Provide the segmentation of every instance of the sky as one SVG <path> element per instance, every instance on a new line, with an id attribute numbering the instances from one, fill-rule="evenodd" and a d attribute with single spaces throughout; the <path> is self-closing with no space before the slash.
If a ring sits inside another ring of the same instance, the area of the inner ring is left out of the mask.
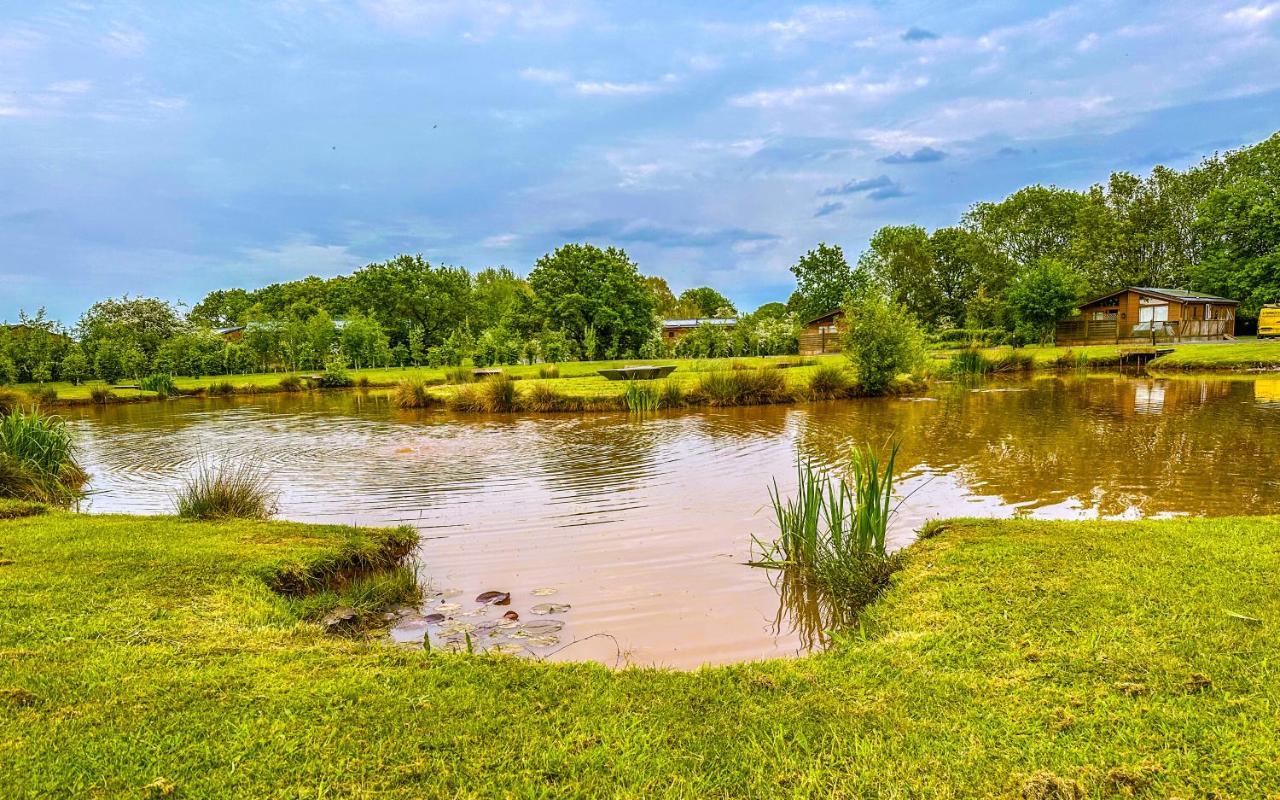
<path id="1" fill-rule="evenodd" d="M 1184 168 L 1210 153 L 1262 140 L 1280 126 L 1280 2 L 1195 0 L 1080 2 L 888 2 L 806 5 L 777 2 L 605 2 L 598 0 L 408 0 L 41 3 L 0 4 L 0 320 L 41 307 L 70 324 L 96 299 L 129 293 L 191 304 L 213 289 L 339 274 L 406 252 L 473 269 L 503 265 L 525 275 L 539 257 L 570 240 L 623 247 L 644 273 L 662 275 L 675 290 L 713 284 L 745 310 L 788 296 L 794 286 L 788 266 L 820 241 L 841 244 L 853 258 L 882 224 L 953 225 L 968 206 L 1036 182 L 1083 189 L 1117 170 L 1146 171 L 1158 163 Z"/>

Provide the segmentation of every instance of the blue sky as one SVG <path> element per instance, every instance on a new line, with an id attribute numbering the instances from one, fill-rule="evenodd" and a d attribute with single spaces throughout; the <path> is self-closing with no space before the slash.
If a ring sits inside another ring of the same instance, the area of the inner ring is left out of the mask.
<path id="1" fill-rule="evenodd" d="M 968 205 L 1038 181 L 1083 189 L 1116 169 L 1145 170 L 1158 162 L 1183 167 L 1210 152 L 1260 140 L 1280 126 L 1280 2 L 1084 2 L 1046 6 L 1023 2 L 830 4 L 447 0 L 224 2 L 9 3 L 0 9 L 0 319 L 43 305 L 69 323 L 93 300 L 126 292 L 194 302 L 210 289 L 340 273 L 403 251 L 473 268 L 503 264 L 525 274 L 539 255 L 570 239 L 623 246 L 646 273 L 664 275 L 676 290 L 710 282 L 747 309 L 790 293 L 789 264 L 820 240 L 840 243 L 854 256 L 877 227 L 889 223 L 952 224 Z"/>

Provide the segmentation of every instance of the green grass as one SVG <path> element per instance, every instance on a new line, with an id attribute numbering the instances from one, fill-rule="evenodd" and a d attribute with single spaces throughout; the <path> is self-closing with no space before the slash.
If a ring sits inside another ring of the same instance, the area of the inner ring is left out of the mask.
<path id="1" fill-rule="evenodd" d="M 394 533 L 276 523 L 197 523 L 165 518 L 53 515 L 0 522 L 0 797 L 140 797 L 160 778 L 180 797 L 947 797 L 1017 797 L 1058 780 L 1079 782 L 1086 797 L 1262 797 L 1280 793 L 1280 740 L 1275 735 L 1280 697 L 1280 596 L 1274 578 L 1280 568 L 1280 519 L 1175 520 L 1128 523 L 952 522 L 911 549 L 907 566 L 863 617 L 863 630 L 826 655 L 690 672 L 536 664 L 508 657 L 431 655 L 364 640 L 328 637 L 300 616 L 299 603 L 269 589 L 287 573 L 307 582 L 387 551 Z"/>
<path id="2" fill-rule="evenodd" d="M 196 472 L 185 479 L 177 491 L 174 502 L 178 516 L 189 519 L 205 520 L 228 519 L 267 519 L 275 514 L 279 494 L 271 487 L 267 474 L 260 469 L 249 464 L 213 466 L 205 464 L 199 467 Z"/>
<path id="3" fill-rule="evenodd" d="M 82 489 L 88 477 L 79 464 L 71 434 L 60 418 L 41 413 L 37 408 L 28 411 L 16 410 L 0 415 L 0 497 L 41 502 L 69 506 L 82 496 Z"/>
<path id="4" fill-rule="evenodd" d="M 1188 371 L 1273 369 L 1280 368 L 1280 340 L 1263 340 L 1249 339 L 1231 343 L 1213 344 L 1188 344 L 1175 346 L 1174 352 L 1154 360 L 1148 365 L 1150 369 Z"/>

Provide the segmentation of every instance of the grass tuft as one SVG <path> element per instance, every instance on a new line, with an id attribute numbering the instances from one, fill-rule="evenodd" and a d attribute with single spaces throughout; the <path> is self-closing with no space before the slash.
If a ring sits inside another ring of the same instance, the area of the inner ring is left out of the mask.
<path id="1" fill-rule="evenodd" d="M 442 404 L 428 390 L 429 385 L 425 380 L 401 380 L 396 386 L 393 396 L 393 402 L 399 409 L 422 409 L 429 408 Z"/>
<path id="2" fill-rule="evenodd" d="M 14 389 L 0 388 L 0 415 L 5 415 L 21 409 L 27 401 L 27 396 L 23 393 Z"/>
<path id="3" fill-rule="evenodd" d="M 223 397 L 235 394 L 235 387 L 230 381 L 221 381 L 210 384 L 206 389 L 207 396 L 214 396 Z"/>
<path id="4" fill-rule="evenodd" d="M 104 405 L 115 401 L 117 397 L 113 391 L 109 387 L 99 384 L 90 387 L 89 392 L 92 403 L 100 405 Z"/>
<path id="5" fill-rule="evenodd" d="M 37 408 L 28 412 L 14 411 L 0 417 L 0 497 L 12 498 L 68 506 L 80 498 L 88 477 L 77 461 L 74 443 L 68 429 L 59 417 L 42 414 Z"/>
<path id="6" fill-rule="evenodd" d="M 538 377 L 542 379 L 555 379 L 560 377 L 560 371 L 557 364 L 552 363 L 541 366 L 538 371 Z"/>
<path id="7" fill-rule="evenodd" d="M 837 364 L 825 364 L 817 368 L 811 375 L 808 386 L 809 396 L 815 399 L 827 400 L 840 398 L 846 396 L 850 389 L 852 382 L 847 371 Z"/>
<path id="8" fill-rule="evenodd" d="M 786 402 L 794 399 L 787 387 L 784 374 L 777 370 L 761 368 L 725 370 L 710 372 L 701 377 L 694 390 L 693 394 L 712 406 L 735 406 Z"/>
<path id="9" fill-rule="evenodd" d="M 261 470 L 249 464 L 215 467 L 205 464 L 183 482 L 174 499 L 177 514 L 183 518 L 205 520 L 232 519 L 268 519 L 275 514 L 278 495 L 271 487 L 266 474 Z"/>

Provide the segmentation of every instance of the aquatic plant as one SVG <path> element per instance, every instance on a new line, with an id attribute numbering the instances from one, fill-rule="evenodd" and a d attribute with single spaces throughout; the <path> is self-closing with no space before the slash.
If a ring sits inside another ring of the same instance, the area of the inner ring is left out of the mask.
<path id="1" fill-rule="evenodd" d="M 243 463 L 239 465 L 214 467 L 204 463 L 183 482 L 175 494 L 174 503 L 178 516 L 190 519 L 266 519 L 275 514 L 278 495 L 271 487 L 266 473 L 251 464 Z"/>
<path id="2" fill-rule="evenodd" d="M 949 363 L 949 373 L 954 376 L 977 375 L 986 375 L 993 371 L 992 363 L 981 351 L 975 348 L 968 348 L 957 353 L 952 356 Z"/>
<path id="3" fill-rule="evenodd" d="M 684 406 L 687 402 L 684 390 L 681 384 L 674 380 L 669 378 L 663 384 L 660 390 L 658 399 L 660 408 L 676 408 Z"/>
<path id="4" fill-rule="evenodd" d="M 178 391 L 171 375 L 164 373 L 155 373 L 142 378 L 139 383 L 139 388 L 143 391 L 155 392 L 161 398 L 177 396 Z"/>
<path id="5" fill-rule="evenodd" d="M 694 390 L 695 395 L 711 406 L 730 406 L 784 402 L 793 398 L 787 389 L 785 377 L 780 371 L 765 369 L 747 370 L 724 370 L 708 372 L 701 376 Z"/>
<path id="6" fill-rule="evenodd" d="M 427 382 L 419 379 L 401 380 L 396 386 L 393 395 L 393 402 L 399 409 L 418 409 L 429 408 L 441 403 L 429 391 Z"/>
<path id="7" fill-rule="evenodd" d="M 1018 349 L 1013 349 L 1008 352 L 1002 353 L 991 361 L 992 372 L 999 373 L 1028 371 L 1034 368 L 1034 355 Z"/>
<path id="8" fill-rule="evenodd" d="M 560 377 L 559 369 L 557 364 L 552 363 L 550 364 L 546 364 L 540 367 L 538 373 L 539 378 L 544 379 L 554 379 Z"/>
<path id="9" fill-rule="evenodd" d="M 98 384 L 91 387 L 89 391 L 90 397 L 93 403 L 101 405 L 116 401 L 117 397 L 106 385 Z"/>
<path id="10" fill-rule="evenodd" d="M 626 409 L 633 414 L 657 411 L 660 406 L 660 395 L 658 390 L 652 382 L 645 382 L 632 380 L 627 382 L 624 398 Z"/>
<path id="11" fill-rule="evenodd" d="M 290 375 L 281 378 L 278 384 L 278 388 L 284 392 L 302 392 L 304 388 L 302 380 L 297 376 Z"/>
<path id="12" fill-rule="evenodd" d="M 213 383 L 206 387 L 206 394 L 209 396 L 228 396 L 234 394 L 236 390 L 234 385 L 227 381 L 221 381 Z"/>
<path id="13" fill-rule="evenodd" d="M 480 394 L 485 410 L 491 412 L 508 412 L 516 409 L 517 397 L 514 379 L 504 374 L 499 374 L 487 378 L 479 384 Z"/>
<path id="14" fill-rule="evenodd" d="M 835 364 L 824 364 L 816 369 L 810 377 L 808 387 L 809 396 L 816 399 L 834 399 L 844 396 L 848 391 L 852 383 L 849 374 L 841 367 Z"/>
<path id="15" fill-rule="evenodd" d="M 883 465 L 874 448 L 855 448 L 849 457 L 848 480 L 803 461 L 797 464 L 797 489 L 794 498 L 785 498 L 775 481 L 769 493 L 779 535 L 771 543 L 755 538 L 762 555 L 751 565 L 793 571 L 801 579 L 812 581 L 837 601 L 854 610 L 866 605 L 887 585 L 889 578 L 901 565 L 899 556 L 886 551 L 887 526 L 892 513 L 893 472 L 899 447 L 895 443 Z"/>
<path id="16" fill-rule="evenodd" d="M 472 382 L 474 378 L 473 371 L 469 368 L 461 366 L 455 366 L 446 371 L 446 379 L 448 383 L 463 384 Z"/>
<path id="17" fill-rule="evenodd" d="M 42 414 L 37 408 L 26 412 L 16 410 L 0 417 L 0 497 L 37 501 L 66 506 L 79 499 L 88 477 L 77 461 L 74 443 L 70 432 L 59 417 Z"/>

